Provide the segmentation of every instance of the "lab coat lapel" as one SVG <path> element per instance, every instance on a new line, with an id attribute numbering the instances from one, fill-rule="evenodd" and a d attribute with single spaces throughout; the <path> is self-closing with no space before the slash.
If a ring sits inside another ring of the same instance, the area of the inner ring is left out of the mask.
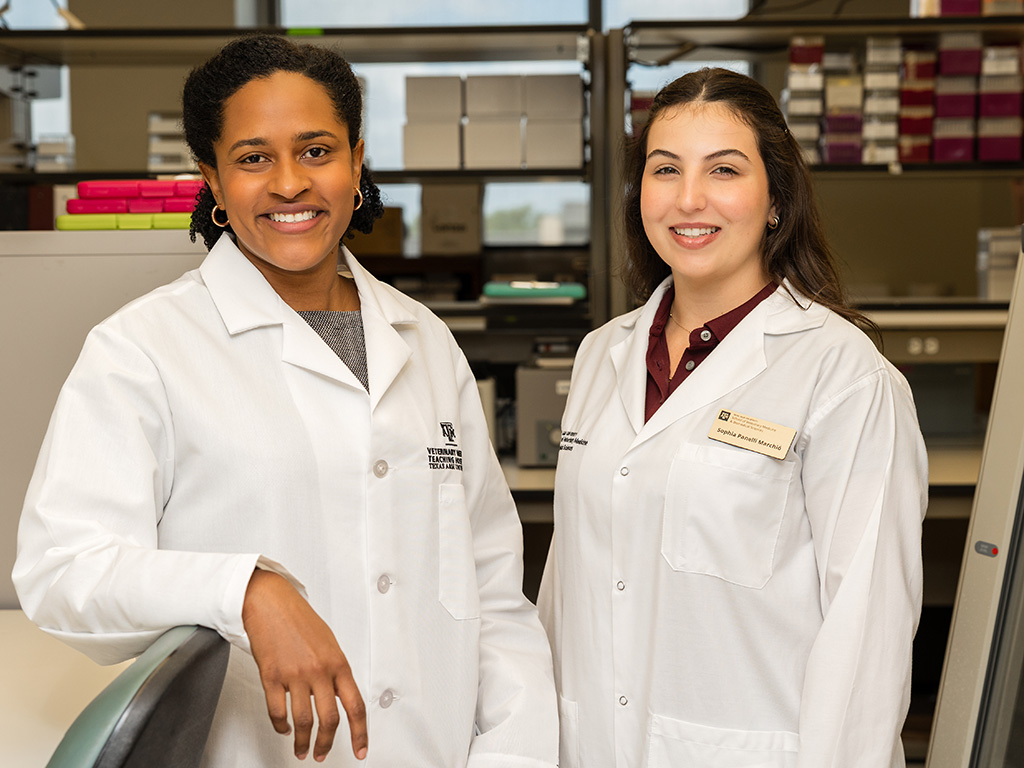
<path id="1" fill-rule="evenodd" d="M 251 262 L 240 252 L 231 237 L 225 234 L 218 241 L 200 268 L 200 273 L 229 333 L 234 335 L 258 328 L 278 325 L 282 326 L 282 361 L 363 391 L 362 385 L 350 370 L 307 323 L 289 307 Z"/>
<path id="2" fill-rule="evenodd" d="M 371 406 L 371 410 L 376 407 L 411 357 L 412 349 L 402 336 L 401 326 L 420 322 L 412 310 L 401 302 L 397 296 L 362 267 L 347 248 L 342 248 L 342 256 L 354 279 L 359 292 L 366 345 Z"/>
<path id="3" fill-rule="evenodd" d="M 680 419 L 704 407 L 751 380 L 766 368 L 764 340 L 767 309 L 763 301 L 735 327 L 697 368 L 683 381 L 645 425 L 643 430 L 638 437 L 640 441 L 648 439 Z"/>
<path id="4" fill-rule="evenodd" d="M 646 360 L 650 328 L 665 291 L 671 283 L 671 277 L 658 287 L 643 307 L 620 318 L 625 337 L 611 347 L 610 354 L 620 398 L 628 419 L 635 432 L 639 433 L 644 426 L 647 372 Z"/>

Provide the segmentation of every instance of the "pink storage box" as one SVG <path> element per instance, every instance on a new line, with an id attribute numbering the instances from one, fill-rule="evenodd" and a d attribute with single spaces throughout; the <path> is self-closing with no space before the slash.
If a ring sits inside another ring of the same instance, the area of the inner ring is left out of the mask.
<path id="1" fill-rule="evenodd" d="M 935 95 L 935 117 L 976 117 L 977 105 L 976 93 L 937 93 Z"/>
<path id="2" fill-rule="evenodd" d="M 1018 116 L 1022 114 L 1022 91 L 1014 92 L 983 92 L 979 94 L 979 115 L 987 117 L 1000 116 Z"/>
<path id="3" fill-rule="evenodd" d="M 128 205 L 129 213 L 160 213 L 164 212 L 164 202 L 163 198 L 155 197 L 141 197 L 128 200 Z"/>
<path id="4" fill-rule="evenodd" d="M 825 129 L 827 133 L 861 133 L 863 124 L 863 118 L 861 114 L 830 114 L 825 117 Z"/>
<path id="5" fill-rule="evenodd" d="M 954 137 L 935 137 L 933 141 L 933 157 L 935 162 L 969 162 L 974 160 L 974 145 L 975 141 L 973 136 L 958 136 Z"/>
<path id="6" fill-rule="evenodd" d="M 105 214 L 128 213 L 128 208 L 127 200 L 118 198 L 91 198 L 84 199 L 72 198 L 67 201 L 66 210 L 67 214 Z"/>
<path id="7" fill-rule="evenodd" d="M 186 197 L 194 199 L 205 184 L 204 180 L 176 180 L 173 197 Z"/>
<path id="8" fill-rule="evenodd" d="M 944 49 L 939 51 L 938 71 L 943 75 L 977 75 L 981 73 L 982 48 L 970 48 L 968 49 Z"/>
<path id="9" fill-rule="evenodd" d="M 905 137 L 901 136 L 899 143 L 899 155 L 901 163 L 928 163 L 931 159 L 931 143 L 932 141 L 930 136 L 919 136 Z"/>
<path id="10" fill-rule="evenodd" d="M 932 114 L 908 114 L 905 112 L 900 114 L 900 135 L 931 135 L 934 121 Z"/>
<path id="11" fill-rule="evenodd" d="M 982 136 L 978 138 L 978 160 L 983 161 L 1020 161 L 1022 157 L 1022 138 L 1019 134 L 1011 136 Z"/>
<path id="12" fill-rule="evenodd" d="M 940 14 L 943 16 L 976 16 L 981 14 L 981 0 L 941 0 L 940 7 Z"/>
<path id="13" fill-rule="evenodd" d="M 139 182 L 140 196 L 146 198 L 167 197 L 174 196 L 177 182 L 172 180 L 168 181 L 156 180 L 142 180 Z"/>
<path id="14" fill-rule="evenodd" d="M 902 106 L 930 106 L 934 103 L 935 85 L 934 80 L 930 79 L 926 80 L 906 80 L 901 84 L 900 95 L 900 102 Z"/>
<path id="15" fill-rule="evenodd" d="M 130 198 L 139 196 L 139 181 L 135 180 L 96 180 L 78 182 L 77 188 L 78 198 Z"/>
<path id="16" fill-rule="evenodd" d="M 918 80 L 925 81 L 934 79 L 936 75 L 936 69 L 937 55 L 935 51 L 923 51 L 905 50 L 903 55 L 902 70 L 902 76 L 904 80 L 913 81 Z"/>
<path id="17" fill-rule="evenodd" d="M 190 212 L 194 210 L 196 202 L 194 197 L 183 198 L 181 197 L 164 198 L 164 212 Z"/>

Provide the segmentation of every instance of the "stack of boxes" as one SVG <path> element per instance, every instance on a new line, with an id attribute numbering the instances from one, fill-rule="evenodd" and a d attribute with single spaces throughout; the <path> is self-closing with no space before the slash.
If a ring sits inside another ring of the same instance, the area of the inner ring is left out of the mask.
<path id="1" fill-rule="evenodd" d="M 464 125 L 463 167 L 467 169 L 520 169 L 523 163 L 522 119 L 523 111 L 523 79 L 521 75 L 467 76 L 465 84 L 465 112 L 467 120 Z"/>
<path id="2" fill-rule="evenodd" d="M 939 41 L 938 68 L 935 84 L 935 112 L 933 158 L 934 162 L 969 162 L 975 159 L 976 118 L 977 114 L 978 78 L 980 74 L 982 53 L 982 41 L 980 32 L 941 33 Z"/>
<path id="3" fill-rule="evenodd" d="M 901 163 L 926 163 L 931 160 L 932 140 L 935 111 L 934 103 L 937 54 L 932 50 L 905 49 L 902 58 L 902 79 L 900 88 L 899 137 L 899 154 Z"/>
<path id="4" fill-rule="evenodd" d="M 194 172 L 196 167 L 183 136 L 183 129 L 180 114 L 174 114 L 153 112 L 148 115 L 148 161 L 147 170 L 152 173 L 181 173 Z"/>
<path id="5" fill-rule="evenodd" d="M 862 132 L 863 139 L 861 161 L 865 164 L 891 164 L 899 161 L 900 66 L 902 58 L 902 47 L 899 37 L 868 37 L 867 44 L 864 77 L 864 116 Z"/>
<path id="6" fill-rule="evenodd" d="M 452 170 L 461 168 L 461 140 L 463 108 L 463 82 L 460 76 L 440 76 L 418 77 L 408 76 L 406 80 L 406 123 L 403 129 L 404 166 L 411 170 Z"/>
<path id="7" fill-rule="evenodd" d="M 582 168 L 584 159 L 584 104 L 582 82 L 578 75 L 472 75 L 465 77 L 407 77 L 406 82 L 406 124 L 404 128 L 404 167 L 411 170 L 439 169 L 500 170 L 528 168 L 555 169 Z"/>
<path id="8" fill-rule="evenodd" d="M 69 199 L 66 205 L 67 213 L 56 216 L 56 229 L 61 230 L 158 229 L 185 229 L 189 227 L 196 196 L 205 183 L 199 179 L 177 180 L 144 180 L 103 180 L 79 182 L 77 186 L 78 197 Z"/>
<path id="9" fill-rule="evenodd" d="M 821 135 L 821 122 L 824 114 L 825 82 L 823 69 L 824 49 L 824 38 L 820 36 L 793 37 L 789 47 L 789 64 L 786 77 L 786 86 L 782 95 L 782 107 L 791 134 L 801 147 L 806 161 L 810 164 L 817 164 L 822 160 L 818 146 Z"/>
<path id="10" fill-rule="evenodd" d="M 1022 121 L 1022 92 L 1024 88 L 1021 75 L 1021 48 L 1015 45 L 985 47 L 982 58 L 979 94 L 978 145 L 978 159 L 982 161 L 1022 161 L 1022 136 L 1024 132 Z"/>
<path id="11" fill-rule="evenodd" d="M 584 99 L 581 79 L 575 74 L 562 75 L 528 75 L 524 77 L 524 101 L 525 135 L 524 158 L 526 168 L 552 169 L 557 168 L 582 168 L 584 161 Z"/>
<path id="12" fill-rule="evenodd" d="M 826 54 L 825 105 L 824 131 L 821 140 L 821 155 L 823 162 L 833 164 L 857 164 L 861 163 L 864 95 L 863 76 L 856 72 L 852 54 L 841 54 L 833 67 L 829 60 L 832 54 Z"/>

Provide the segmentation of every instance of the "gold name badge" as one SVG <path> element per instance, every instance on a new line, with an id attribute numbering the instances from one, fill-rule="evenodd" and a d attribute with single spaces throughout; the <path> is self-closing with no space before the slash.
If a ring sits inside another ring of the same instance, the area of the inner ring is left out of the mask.
<path id="1" fill-rule="evenodd" d="M 784 459 L 788 452 L 796 435 L 796 430 L 729 410 L 721 410 L 718 415 L 708 435 L 709 438 L 737 447 L 753 451 L 775 459 Z"/>

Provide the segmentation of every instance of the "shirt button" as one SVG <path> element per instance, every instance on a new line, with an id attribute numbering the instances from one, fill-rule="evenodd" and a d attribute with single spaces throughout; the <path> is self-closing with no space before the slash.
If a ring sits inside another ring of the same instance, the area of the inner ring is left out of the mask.
<path id="1" fill-rule="evenodd" d="M 620 696 L 618 700 L 618 701 L 622 706 L 626 706 L 628 703 L 628 698 L 624 696 Z"/>
<path id="2" fill-rule="evenodd" d="M 696 363 L 692 360 L 686 362 L 685 367 L 686 371 L 692 371 L 695 367 Z"/>
<path id="3" fill-rule="evenodd" d="M 617 582 L 616 587 L 619 591 L 623 591 L 625 589 L 625 585 L 623 581 L 621 581 L 621 580 Z"/>
<path id="4" fill-rule="evenodd" d="M 711 340 L 712 335 L 710 331 L 705 329 L 700 332 L 700 337 L 702 341 L 706 342 Z"/>
<path id="5" fill-rule="evenodd" d="M 394 694 L 390 689 L 386 689 L 379 697 L 379 703 L 381 707 L 386 709 L 390 707 L 394 700 Z"/>
<path id="6" fill-rule="evenodd" d="M 620 470 L 620 475 L 625 476 L 629 475 L 629 471 L 628 467 L 622 467 Z"/>
<path id="7" fill-rule="evenodd" d="M 392 583 L 390 579 L 387 575 L 381 575 L 377 581 L 377 587 L 378 591 L 382 594 L 386 594 L 389 590 L 391 583 Z"/>
<path id="8" fill-rule="evenodd" d="M 373 471 L 376 477 L 383 478 L 387 474 L 389 467 L 386 461 L 381 459 L 376 461 L 373 466 Z"/>

